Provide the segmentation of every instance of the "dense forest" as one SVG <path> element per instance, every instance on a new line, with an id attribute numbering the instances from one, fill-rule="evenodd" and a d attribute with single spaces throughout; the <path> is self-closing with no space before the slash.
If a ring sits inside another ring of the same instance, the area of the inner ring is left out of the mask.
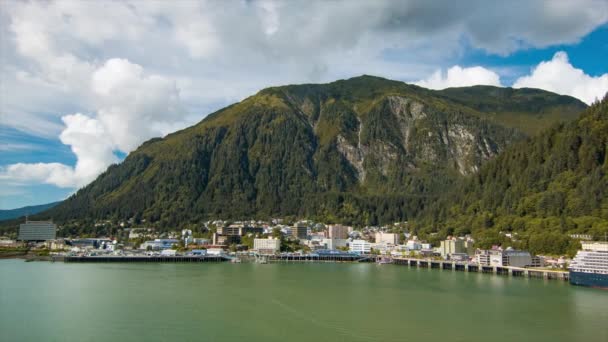
<path id="1" fill-rule="evenodd" d="M 608 96 L 601 102 L 595 103 L 575 121 L 556 125 L 537 136 L 515 144 L 484 165 L 479 172 L 460 181 L 451 193 L 430 205 L 415 221 L 414 225 L 419 232 L 438 232 L 440 236 L 470 233 L 479 238 L 481 244 L 488 245 L 505 243 L 532 250 L 558 254 L 578 248 L 577 243 L 568 238 L 569 234 L 582 233 L 589 234 L 598 239 L 603 238 L 608 231 L 608 185 L 606 151 L 608 144 Z M 504 234 L 513 234 L 515 241 L 506 238 Z"/>
<path id="2" fill-rule="evenodd" d="M 515 143 L 533 144 L 537 132 L 548 129 L 557 122 L 574 120 L 586 106 L 580 100 L 535 89 L 518 89 L 478 86 L 435 91 L 403 83 L 370 76 L 363 76 L 326 84 L 310 84 L 268 88 L 251 97 L 209 115 L 197 125 L 144 143 L 121 163 L 110 167 L 94 181 L 57 206 L 34 218 L 51 218 L 75 232 L 95 235 L 107 233 L 107 229 L 93 223 L 105 220 L 170 229 L 195 226 L 208 219 L 266 219 L 276 216 L 314 219 L 326 222 L 340 222 L 357 226 L 385 224 L 400 221 L 414 221 L 421 232 L 477 231 L 477 222 L 456 221 L 458 217 L 438 208 L 452 189 L 467 189 L 467 193 L 474 191 L 473 185 L 465 185 L 464 180 L 488 178 L 488 168 L 505 167 L 496 164 L 505 158 L 494 159 Z M 497 227 L 497 213 L 485 205 L 474 214 L 475 218 L 488 217 L 490 227 Z M 3 224 L 3 229 L 15 230 L 16 221 Z M 551 130 L 566 130 L 570 123 Z"/>

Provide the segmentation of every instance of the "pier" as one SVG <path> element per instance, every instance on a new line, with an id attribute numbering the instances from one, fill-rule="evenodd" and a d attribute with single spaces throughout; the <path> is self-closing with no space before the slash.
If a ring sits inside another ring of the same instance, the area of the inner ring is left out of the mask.
<path id="1" fill-rule="evenodd" d="M 553 279 L 567 281 L 569 280 L 569 272 L 529 268 L 514 267 L 508 266 L 491 266 L 472 264 L 464 262 L 449 261 L 407 258 L 392 258 L 392 263 L 398 265 L 402 265 L 410 267 L 457 271 L 466 272 L 482 273 L 518 277 Z"/>
<path id="2" fill-rule="evenodd" d="M 130 263 L 134 262 L 141 263 L 190 263 L 213 262 L 222 262 L 230 260 L 230 258 L 223 256 L 211 256 L 207 255 L 205 256 L 67 256 L 63 258 L 63 262 L 74 263 Z"/>
<path id="3" fill-rule="evenodd" d="M 334 254 L 317 254 L 287 255 L 283 254 L 271 255 L 256 254 L 256 261 L 260 262 L 277 263 L 304 262 L 376 262 L 376 255 L 362 255 L 343 253 L 336 253 Z"/>

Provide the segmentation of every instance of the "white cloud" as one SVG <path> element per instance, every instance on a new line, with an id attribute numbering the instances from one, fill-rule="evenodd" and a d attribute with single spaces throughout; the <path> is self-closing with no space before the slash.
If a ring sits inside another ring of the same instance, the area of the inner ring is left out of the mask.
<path id="1" fill-rule="evenodd" d="M 39 182 L 51 184 L 61 187 L 81 187 L 93 180 L 111 164 L 119 161 L 113 151 L 118 150 L 127 153 L 131 151 L 144 141 L 152 137 L 165 135 L 171 131 L 185 126 L 178 90 L 174 82 L 157 75 L 146 75 L 142 67 L 123 59 L 110 59 L 90 75 L 90 93 L 98 108 L 95 118 L 79 113 L 63 116 L 62 120 L 65 126 L 59 137 L 62 143 L 69 146 L 77 158 L 75 167 L 57 163 L 21 163 L 10 165 L 0 171 L 0 178 L 20 182 Z"/>
<path id="2" fill-rule="evenodd" d="M 11 184 L 16 184 L 43 183 L 52 184 L 61 187 L 74 187 L 79 185 L 75 182 L 74 171 L 70 166 L 59 163 L 32 163 L 28 164 L 24 163 L 16 163 L 8 166 L 4 168 L 0 168 L 0 180 L 10 181 Z"/>
<path id="3" fill-rule="evenodd" d="M 498 74 L 486 68 L 479 66 L 464 68 L 457 66 L 453 66 L 447 70 L 447 74 L 443 75 L 441 69 L 432 74 L 429 78 L 415 82 L 416 85 L 432 89 L 443 89 L 451 87 L 459 87 L 477 85 L 486 85 L 501 86 L 500 78 Z"/>
<path id="4" fill-rule="evenodd" d="M 163 135 L 197 121 L 212 110 L 243 98 L 264 87 L 290 83 L 323 82 L 365 73 L 410 81 L 424 78 L 461 52 L 463 44 L 492 53 L 505 54 L 525 48 L 574 43 L 608 20 L 608 3 L 604 0 L 552 1 L 490 2 L 482 0 L 460 1 L 308 1 L 304 2 L 252 1 L 67 1 L 4 1 L 0 7 L 0 27 L 2 58 L 0 90 L 3 102 L 0 124 L 38 136 L 58 136 L 77 155 L 75 167 L 59 164 L 17 164 L 3 168 L 0 175 L 66 186 L 85 184 L 116 158 L 110 152 L 118 150 L 128 153 L 144 140 L 154 136 Z M 475 84 L 500 84 L 496 72 L 481 68 L 451 67 L 444 76 L 440 70 L 420 83 L 434 88 Z"/>
<path id="5" fill-rule="evenodd" d="M 115 146 L 123 152 L 129 152 L 138 146 L 143 141 L 156 136 L 162 135 L 164 131 L 163 127 L 178 124 L 184 119 L 184 111 L 181 105 L 179 92 L 174 82 L 158 75 L 144 75 L 142 67 L 123 59 L 112 59 L 107 62 L 94 73 L 92 79 L 92 89 L 99 107 L 98 118 L 106 128 Z"/>
<path id="6" fill-rule="evenodd" d="M 586 74 L 583 70 L 576 68 L 569 62 L 567 54 L 562 51 L 555 54 L 551 60 L 542 62 L 533 69 L 530 75 L 524 76 L 516 80 L 513 85 L 514 88 L 521 88 L 526 87 L 543 89 L 564 95 L 569 95 L 577 98 L 589 104 L 596 100 L 601 100 L 608 91 L 608 73 L 603 75 L 594 77 Z"/>

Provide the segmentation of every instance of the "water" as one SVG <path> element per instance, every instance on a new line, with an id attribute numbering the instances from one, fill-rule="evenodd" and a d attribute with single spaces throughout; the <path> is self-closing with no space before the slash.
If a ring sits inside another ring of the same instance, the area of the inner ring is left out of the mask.
<path id="1" fill-rule="evenodd" d="M 410 268 L 395 265 L 352 264 L 73 264 L 0 260 L 0 341 L 437 341 L 441 339 L 451 341 L 608 341 L 608 291 L 569 286 L 566 282 L 503 277 L 490 275 Z"/>

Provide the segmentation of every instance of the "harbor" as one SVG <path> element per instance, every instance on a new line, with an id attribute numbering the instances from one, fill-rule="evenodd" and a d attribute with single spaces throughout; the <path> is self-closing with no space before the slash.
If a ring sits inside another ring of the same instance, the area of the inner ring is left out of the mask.
<path id="1" fill-rule="evenodd" d="M 516 277 L 539 278 L 569 281 L 569 273 L 565 271 L 555 271 L 551 270 L 527 268 L 507 266 L 487 266 L 475 264 L 459 262 L 434 260 L 429 260 L 410 258 L 392 258 L 392 263 L 398 265 L 402 265 L 410 267 L 457 271 L 466 272 L 481 273 Z"/>
<path id="2" fill-rule="evenodd" d="M 567 281 L 569 280 L 569 272 L 508 266 L 489 266 L 463 262 L 447 261 L 427 259 L 405 258 L 390 258 L 366 254 L 361 255 L 352 253 L 300 254 L 285 253 L 268 255 L 255 254 L 251 256 L 243 257 L 227 255 L 179 255 L 171 256 L 155 255 L 143 256 L 129 255 L 118 256 L 112 255 L 90 256 L 59 256 L 53 257 L 53 262 L 80 263 L 188 263 L 229 262 L 253 261 L 257 263 L 364 263 L 392 264 L 402 266 L 440 270 L 478 273 L 517 277 L 549 279 Z"/>
<path id="3" fill-rule="evenodd" d="M 54 258 L 53 261 L 62 261 L 68 263 L 190 263 L 213 262 L 223 262 L 231 260 L 231 258 L 224 256 L 207 255 L 201 256 L 193 256 L 189 255 L 181 256 L 164 256 L 160 255 L 156 256 L 125 256 L 103 255 L 101 256 L 67 256 Z"/>

